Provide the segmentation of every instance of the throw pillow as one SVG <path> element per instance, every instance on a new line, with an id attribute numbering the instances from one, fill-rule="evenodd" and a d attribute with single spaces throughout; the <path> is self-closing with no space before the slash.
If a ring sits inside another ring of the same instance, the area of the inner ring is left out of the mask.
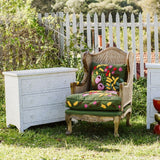
<path id="1" fill-rule="evenodd" d="M 127 78 L 127 65 L 125 64 L 118 64 L 114 65 L 108 64 L 98 64 L 93 63 L 92 65 L 91 82 L 91 90 L 110 90 L 119 91 L 119 84 L 123 82 L 126 82 Z"/>

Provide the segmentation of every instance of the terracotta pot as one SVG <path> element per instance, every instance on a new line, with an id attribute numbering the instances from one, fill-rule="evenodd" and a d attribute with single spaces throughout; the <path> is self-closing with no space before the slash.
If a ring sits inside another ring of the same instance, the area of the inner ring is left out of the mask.
<path id="1" fill-rule="evenodd" d="M 154 133 L 158 135 L 160 135 L 160 125 L 158 124 L 156 125 L 155 125 L 154 129 Z"/>
<path id="2" fill-rule="evenodd" d="M 155 97 L 153 100 L 153 104 L 156 110 L 160 113 L 160 97 Z"/>

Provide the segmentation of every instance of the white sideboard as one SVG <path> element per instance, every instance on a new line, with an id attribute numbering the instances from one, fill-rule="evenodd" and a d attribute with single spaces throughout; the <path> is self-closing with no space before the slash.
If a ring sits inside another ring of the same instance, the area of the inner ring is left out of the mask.
<path id="1" fill-rule="evenodd" d="M 146 63 L 147 73 L 147 129 L 150 129 L 150 124 L 154 122 L 155 122 L 154 114 L 157 112 L 154 107 L 153 104 L 153 99 L 156 97 L 160 97 L 160 64 L 152 63 Z"/>
<path id="2" fill-rule="evenodd" d="M 10 124 L 14 125 L 18 128 L 20 132 L 22 132 L 31 126 L 54 122 L 61 121 L 65 120 L 65 98 L 71 94 L 70 87 L 70 83 L 75 81 L 76 77 L 76 73 L 77 69 L 75 68 L 68 68 L 60 67 L 58 68 L 39 69 L 29 70 L 15 71 L 3 72 L 5 79 L 5 88 L 6 110 L 6 121 L 8 128 Z"/>

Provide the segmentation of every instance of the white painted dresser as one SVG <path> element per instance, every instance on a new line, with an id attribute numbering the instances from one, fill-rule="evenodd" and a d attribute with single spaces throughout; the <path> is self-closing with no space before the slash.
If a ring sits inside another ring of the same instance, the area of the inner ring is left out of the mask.
<path id="1" fill-rule="evenodd" d="M 153 105 L 153 99 L 156 97 L 160 97 L 160 64 L 152 63 L 146 63 L 147 73 L 147 129 L 150 129 L 150 124 L 154 122 L 155 122 L 154 115 L 157 111 L 155 109 Z"/>
<path id="2" fill-rule="evenodd" d="M 38 69 L 30 70 L 15 71 L 3 72 L 5 79 L 5 87 L 6 109 L 6 121 L 8 128 L 10 124 L 14 125 L 18 128 L 20 132 L 22 132 L 31 126 L 54 122 L 61 121 L 65 120 L 65 98 L 71 94 L 70 87 L 70 83 L 75 81 L 76 77 L 76 73 L 77 69 L 75 68 L 67 68 L 61 67 L 59 68 Z"/>

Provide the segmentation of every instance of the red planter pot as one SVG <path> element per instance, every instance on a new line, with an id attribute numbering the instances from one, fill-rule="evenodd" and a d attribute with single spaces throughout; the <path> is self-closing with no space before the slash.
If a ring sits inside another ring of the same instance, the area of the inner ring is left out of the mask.
<path id="1" fill-rule="evenodd" d="M 153 99 L 153 104 L 156 110 L 160 113 L 160 97 L 157 97 Z"/>
<path id="2" fill-rule="evenodd" d="M 155 125 L 154 129 L 154 133 L 158 135 L 160 135 L 160 125 L 158 124 L 156 125 Z"/>

